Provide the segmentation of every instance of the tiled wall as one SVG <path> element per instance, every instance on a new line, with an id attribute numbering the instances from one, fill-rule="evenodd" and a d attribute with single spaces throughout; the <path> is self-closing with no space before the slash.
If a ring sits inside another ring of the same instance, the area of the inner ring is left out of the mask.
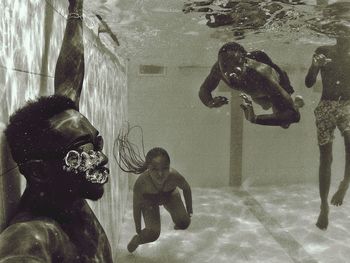
<path id="1" fill-rule="evenodd" d="M 39 95 L 53 94 L 53 79 L 56 62 L 62 41 L 66 22 L 66 11 L 68 7 L 68 1 L 12 0 L 0 0 L 0 8 L 4 14 L 1 18 L 0 30 L 0 130 L 3 131 L 8 121 L 9 115 L 28 100 Z M 90 27 L 84 26 L 85 66 L 85 78 L 81 101 L 81 111 L 98 129 L 105 139 L 105 151 L 110 158 L 109 167 L 111 171 L 111 177 L 109 182 L 106 186 L 105 196 L 99 201 L 91 204 L 97 216 L 104 227 L 111 242 L 112 248 L 116 248 L 128 189 L 127 177 L 118 168 L 113 158 L 113 144 L 119 129 L 127 116 L 127 90 L 126 65 L 123 59 L 109 50 L 96 36 L 91 28 L 97 24 L 92 14 L 85 14 L 84 20 Z M 20 187 L 18 171 L 14 169 L 15 165 L 11 160 L 6 144 L 2 131 L 0 135 L 0 143 L 1 149 L 0 162 L 0 222 L 1 230 L 5 225 L 6 220 L 10 216 L 24 184 Z"/>

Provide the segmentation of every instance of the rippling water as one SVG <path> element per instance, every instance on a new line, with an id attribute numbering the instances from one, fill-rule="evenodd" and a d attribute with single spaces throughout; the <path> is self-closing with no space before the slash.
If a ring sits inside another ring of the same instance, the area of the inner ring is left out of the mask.
<path id="1" fill-rule="evenodd" d="M 284 8 L 278 12 L 280 19 L 270 19 L 262 26 L 253 30 L 245 29 L 243 35 L 255 41 L 257 33 L 260 38 L 271 38 L 284 41 L 306 41 L 310 43 L 320 42 L 327 43 L 329 38 L 339 34 L 343 29 L 347 33 L 349 28 L 348 11 L 344 12 L 344 7 L 350 4 L 346 2 L 334 8 L 336 16 L 330 17 L 323 13 L 325 3 L 332 4 L 342 2 L 333 0 L 277 1 L 237 1 L 219 0 L 195 1 L 191 0 L 183 1 L 158 0 L 138 1 L 115 0 L 111 1 L 101 1 L 89 3 L 89 8 L 101 14 L 109 24 L 114 32 L 118 34 L 122 40 L 126 54 L 131 55 L 141 53 L 143 48 L 161 47 L 167 45 L 171 48 L 180 36 L 192 35 L 193 36 L 206 35 L 210 38 L 214 38 L 226 40 L 239 39 L 243 32 L 237 32 L 238 36 L 234 35 L 233 31 L 237 31 L 240 27 L 228 25 L 212 29 L 210 34 L 205 27 L 209 19 L 204 16 L 219 11 L 224 14 L 222 6 L 235 2 L 245 3 L 256 2 L 263 8 L 268 4 L 280 5 Z M 185 17 L 183 10 L 192 6 L 196 9 L 205 8 L 202 12 L 191 11 Z M 198 2 L 206 2 L 211 4 L 197 7 Z M 209 43 L 203 43 L 204 47 Z M 209 7 L 209 11 L 204 10 Z M 342 14 L 337 16 L 337 12 Z M 167 34 L 170 30 L 171 34 Z"/>

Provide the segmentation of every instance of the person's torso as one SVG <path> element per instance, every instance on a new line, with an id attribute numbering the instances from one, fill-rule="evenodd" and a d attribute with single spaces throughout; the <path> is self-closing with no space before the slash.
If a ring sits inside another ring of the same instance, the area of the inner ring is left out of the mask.
<path id="1" fill-rule="evenodd" d="M 270 80 L 260 72 L 260 69 L 254 67 L 248 66 L 244 74 L 239 81 L 230 82 L 221 74 L 221 79 L 231 88 L 236 90 L 241 91 L 253 97 L 269 96 L 270 95 L 268 91 L 271 84 Z M 271 76 L 276 82 L 280 83 L 280 77 L 276 70 L 269 66 L 263 63 L 257 62 L 259 64 L 263 67 L 268 67 L 271 72 Z"/>
<path id="2" fill-rule="evenodd" d="M 156 186 L 152 179 L 148 174 L 144 174 L 143 177 L 144 176 L 143 180 L 144 182 L 142 194 L 142 198 L 141 203 L 144 205 L 161 205 L 165 203 L 170 197 L 177 186 L 177 183 L 175 177 L 172 173 L 169 173 L 169 174 L 162 187 L 160 188 Z"/>
<path id="3" fill-rule="evenodd" d="M 51 253 L 52 263 L 109 263 L 113 262 L 109 242 L 105 233 L 102 227 L 85 200 L 85 203 L 80 211 L 70 217 L 65 218 L 62 222 L 58 222 L 52 218 L 42 217 L 28 213 L 20 213 L 15 220 L 14 225 L 9 226 L 14 228 L 19 224 L 26 224 L 30 225 L 39 224 L 40 228 L 49 233 L 46 238 L 41 240 L 42 244 L 39 244 L 49 249 L 48 253 Z M 33 228 L 33 235 L 36 235 L 37 228 Z"/>
<path id="4" fill-rule="evenodd" d="M 342 53 L 338 52 L 334 46 L 327 46 L 319 49 L 317 53 L 323 54 L 332 61 L 328 63 L 321 68 L 322 86 L 323 84 L 322 95 L 321 100 L 350 100 L 350 54 L 347 52 Z"/>

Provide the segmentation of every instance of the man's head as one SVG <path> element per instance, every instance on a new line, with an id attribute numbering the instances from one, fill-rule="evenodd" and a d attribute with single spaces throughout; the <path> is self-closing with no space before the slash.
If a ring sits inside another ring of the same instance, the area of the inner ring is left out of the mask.
<path id="1" fill-rule="evenodd" d="M 220 49 L 218 53 L 218 61 L 220 69 L 223 75 L 230 83 L 232 82 L 239 81 L 246 69 L 246 57 L 247 53 L 245 49 L 239 44 L 235 42 L 230 42 L 223 45 Z"/>
<path id="2" fill-rule="evenodd" d="M 5 132 L 12 154 L 13 158 L 17 163 L 21 172 L 26 178 L 29 185 L 43 186 L 47 188 L 53 187 L 55 191 L 59 191 L 68 195 L 96 200 L 103 195 L 103 185 L 106 180 L 98 180 L 98 183 L 90 181 L 88 174 L 93 176 L 94 178 L 100 175 L 106 177 L 107 169 L 102 167 L 107 163 L 107 157 L 101 152 L 101 139 L 97 131 L 85 117 L 78 112 L 73 101 L 63 96 L 52 96 L 48 97 L 41 97 L 36 101 L 30 102 L 11 116 L 9 124 Z M 90 149 L 99 153 L 100 161 L 88 171 L 78 170 L 80 171 L 65 169 L 67 154 L 73 150 L 80 154 L 87 152 L 86 156 L 91 154 Z"/>

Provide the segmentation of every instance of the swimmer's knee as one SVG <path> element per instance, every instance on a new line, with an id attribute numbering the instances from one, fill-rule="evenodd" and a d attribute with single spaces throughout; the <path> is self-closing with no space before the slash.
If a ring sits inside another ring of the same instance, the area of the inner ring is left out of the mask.
<path id="1" fill-rule="evenodd" d="M 187 219 L 183 220 L 182 220 L 176 223 L 176 229 L 179 229 L 184 230 L 188 228 L 191 222 L 190 218 Z"/>

